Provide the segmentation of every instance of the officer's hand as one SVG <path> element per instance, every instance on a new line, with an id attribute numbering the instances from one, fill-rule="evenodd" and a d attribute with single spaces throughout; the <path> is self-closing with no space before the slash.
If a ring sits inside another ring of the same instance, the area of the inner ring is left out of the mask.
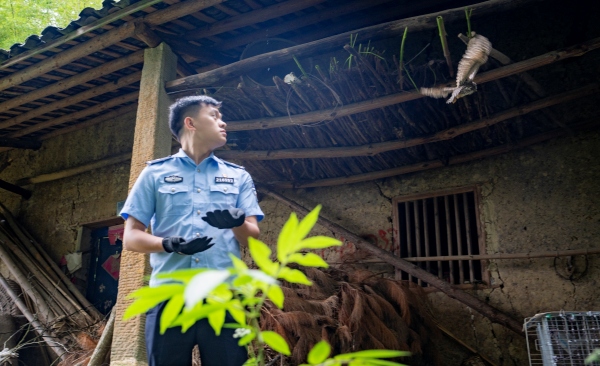
<path id="1" fill-rule="evenodd" d="M 183 237 L 176 236 L 172 237 L 167 237 L 163 238 L 162 245 L 166 252 L 171 253 L 175 252 L 179 254 L 191 255 L 197 253 L 207 250 L 212 247 L 215 243 L 211 243 L 212 238 L 204 237 L 197 238 L 192 240 L 188 242 Z"/>
<path id="2" fill-rule="evenodd" d="M 218 210 L 207 212 L 205 217 L 202 217 L 202 219 L 212 226 L 221 229 L 225 229 L 234 228 L 240 226 L 244 223 L 245 219 L 245 214 L 243 210 L 239 208 L 231 208 L 224 210 Z"/>

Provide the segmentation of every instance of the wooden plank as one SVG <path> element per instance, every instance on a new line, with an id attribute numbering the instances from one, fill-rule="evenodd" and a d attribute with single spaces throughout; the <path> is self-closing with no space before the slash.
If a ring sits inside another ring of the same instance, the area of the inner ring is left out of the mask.
<path id="1" fill-rule="evenodd" d="M 12 86 L 18 85 L 41 75 L 49 72 L 56 68 L 67 64 L 89 54 L 107 47 L 117 42 L 133 35 L 135 31 L 135 23 L 125 23 L 125 24 L 106 32 L 78 45 L 58 53 L 44 60 L 16 72 L 10 74 L 0 79 L 0 90 L 6 89 Z"/>
<path id="2" fill-rule="evenodd" d="M 165 9 L 154 12 L 144 16 L 143 21 L 150 26 L 154 26 L 166 23 L 192 13 L 194 13 L 217 4 L 221 3 L 226 0 L 193 0 L 182 2 L 172 5 Z"/>
<path id="3" fill-rule="evenodd" d="M 40 123 L 34 125 L 11 133 L 6 136 L 15 138 L 23 136 L 46 128 L 58 125 L 79 119 L 114 107 L 127 102 L 137 100 L 139 92 L 137 91 L 123 95 L 105 102 L 101 103 L 89 108 Z"/>
<path id="4" fill-rule="evenodd" d="M 118 59 L 111 61 L 97 67 L 49 85 L 42 88 L 33 90 L 26 94 L 8 100 L 0 104 L 0 113 L 4 112 L 19 106 L 60 92 L 68 89 L 74 86 L 81 85 L 91 80 L 97 79 L 109 74 L 142 62 L 143 60 L 144 51 L 141 50 Z"/>
<path id="5" fill-rule="evenodd" d="M 405 27 L 409 27 L 413 32 L 437 27 L 435 16 L 443 16 L 447 22 L 464 19 L 464 8 L 462 7 L 431 14 L 425 15 L 389 22 L 344 33 L 296 46 L 255 56 L 209 72 L 176 80 L 166 83 L 168 92 L 173 91 L 191 89 L 222 84 L 225 80 L 233 78 L 258 68 L 272 66 L 291 59 L 295 57 L 300 58 L 305 57 L 328 50 L 343 46 L 349 39 L 351 34 L 359 33 L 363 38 L 373 40 L 396 37 L 404 32 Z M 541 0 L 491 0 L 469 6 L 476 13 L 481 16 L 511 9 Z"/>
<path id="6" fill-rule="evenodd" d="M 26 199 L 28 199 L 31 197 L 32 193 L 31 191 L 24 189 L 16 185 L 14 185 L 10 183 L 3 180 L 0 180 L 0 189 L 3 189 L 13 193 L 17 194 Z"/>
<path id="7" fill-rule="evenodd" d="M 566 102 L 597 93 L 600 88 L 599 84 L 590 84 L 578 89 L 573 90 L 500 112 L 487 118 L 456 126 L 440 131 L 428 136 L 419 137 L 407 140 L 398 140 L 386 142 L 369 144 L 360 146 L 342 147 L 312 148 L 273 150 L 250 150 L 244 151 L 230 150 L 217 152 L 218 156 L 225 159 L 256 160 L 266 160 L 306 158 L 334 158 L 356 156 L 371 156 L 388 151 L 404 149 L 430 143 L 449 140 L 461 135 L 494 125 L 500 122 L 554 105 Z M 310 112 L 305 114 L 292 116 L 292 122 L 299 115 L 300 125 L 305 119 L 313 119 L 307 115 L 319 112 Z M 363 108 L 357 104 L 365 104 L 365 101 L 342 107 L 355 110 Z M 236 122 L 228 122 L 227 131 L 236 131 Z M 377 105 L 384 97 L 375 100 L 367 101 Z M 291 118 L 285 117 L 288 123 Z M 381 105 L 388 102 L 381 101 Z"/>
<path id="8" fill-rule="evenodd" d="M 51 41 L 43 45 L 17 55 L 12 57 L 0 64 L 0 70 L 15 64 L 28 58 L 39 54 L 46 51 L 54 51 L 53 49 L 74 39 L 97 29 L 101 28 L 110 23 L 133 13 L 160 2 L 162 0 L 143 0 L 110 14 L 59 38 Z"/>
<path id="9" fill-rule="evenodd" d="M 132 74 L 122 77 L 115 82 L 111 82 L 79 93 L 67 98 L 51 103 L 42 106 L 4 121 L 0 122 L 0 129 L 7 128 L 30 120 L 38 116 L 84 101 L 118 89 L 139 81 L 141 77 L 141 70 Z"/>
<path id="10" fill-rule="evenodd" d="M 522 336 L 522 324 L 480 299 L 452 287 L 451 284 L 440 279 L 428 272 L 413 264 L 395 256 L 389 252 L 378 247 L 372 244 L 346 229 L 320 216 L 318 219 L 318 224 L 330 230 L 338 237 L 343 237 L 353 242 L 358 248 L 366 251 L 374 255 L 384 261 L 418 278 L 443 292 L 450 297 L 468 306 L 494 322 L 502 325 L 516 333 Z M 263 187 L 259 187 L 259 191 L 276 200 L 284 203 L 300 215 L 304 215 L 309 212 L 306 208 L 291 200 L 281 195 Z"/>
<path id="11" fill-rule="evenodd" d="M 521 259 L 546 258 L 554 258 L 567 256 L 590 255 L 600 254 L 600 249 L 596 248 L 594 249 L 581 249 L 571 250 L 549 251 L 532 252 L 522 253 L 502 253 L 488 254 L 472 255 L 450 256 L 440 256 L 432 257 L 429 259 L 440 261 L 471 260 L 498 260 Z M 425 261 L 428 259 L 421 257 L 409 257 L 401 259 L 411 262 L 420 262 Z"/>
<path id="12" fill-rule="evenodd" d="M 219 34 L 272 19 L 314 6 L 326 0 L 305 0 L 301 1 L 293 0 L 287 0 L 287 1 L 256 10 L 246 13 L 237 15 L 192 31 L 185 33 L 184 40 L 195 40 Z"/>
<path id="13" fill-rule="evenodd" d="M 112 157 L 103 159 L 90 163 L 56 172 L 50 173 L 28 178 L 21 179 L 16 182 L 18 186 L 22 186 L 32 184 L 36 184 L 64 178 L 76 175 L 119 163 L 130 161 L 132 154 L 129 152 Z"/>
<path id="14" fill-rule="evenodd" d="M 379 179 L 443 167 L 445 166 L 458 164 L 497 155 L 564 135 L 566 132 L 562 129 L 558 129 L 530 137 L 514 143 L 507 144 L 466 154 L 451 157 L 447 162 L 440 160 L 432 160 L 395 168 L 350 176 L 339 177 L 312 181 L 300 181 L 296 182 L 284 181 L 274 181 L 264 183 L 277 188 L 299 188 L 318 187 L 342 185 Z M 598 127 L 600 121 L 595 120 L 571 126 L 573 131 L 580 130 L 584 131 Z"/>

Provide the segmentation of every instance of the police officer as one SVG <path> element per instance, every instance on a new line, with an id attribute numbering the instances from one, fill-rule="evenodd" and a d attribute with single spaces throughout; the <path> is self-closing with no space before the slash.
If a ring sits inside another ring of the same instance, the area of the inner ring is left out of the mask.
<path id="1" fill-rule="evenodd" d="M 232 266 L 228 253 L 240 256 L 240 245 L 247 245 L 248 236 L 257 238 L 260 232 L 257 224 L 264 216 L 258 204 L 254 185 L 250 176 L 242 167 L 222 160 L 213 155 L 213 150 L 225 144 L 227 135 L 219 108 L 221 103 L 208 96 L 192 96 L 179 99 L 170 108 L 169 125 L 173 134 L 180 142 L 182 147 L 177 154 L 149 162 L 134 185 L 121 212 L 121 216 L 126 220 L 124 236 L 124 248 L 135 252 L 150 253 L 151 274 L 150 287 L 162 283 L 156 274 L 190 268 L 211 268 L 222 269 Z M 202 366 L 241 366 L 247 359 L 246 348 L 237 346 L 237 339 L 233 338 L 233 329 L 223 328 L 221 336 L 217 337 L 206 319 L 199 321 L 184 334 L 179 327 L 171 328 L 162 336 L 159 331 L 160 315 L 165 303 L 147 312 L 145 332 L 149 366 L 167 365 L 186 366 L 192 364 L 192 350 L 195 344 L 199 346 Z M 152 229 L 152 235 L 145 231 L 150 224 Z"/>

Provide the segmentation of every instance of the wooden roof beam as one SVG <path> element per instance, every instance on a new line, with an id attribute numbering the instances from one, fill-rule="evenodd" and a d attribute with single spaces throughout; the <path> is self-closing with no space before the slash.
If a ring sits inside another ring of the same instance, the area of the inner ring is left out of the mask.
<path id="1" fill-rule="evenodd" d="M 288 14 L 317 5 L 326 0 L 288 0 L 288 1 L 246 13 L 234 16 L 187 33 L 183 38 L 187 40 L 195 40 L 234 30 L 242 27 L 249 26 Z"/>
<path id="2" fill-rule="evenodd" d="M 8 75 L 0 79 L 0 90 L 6 89 L 12 86 L 21 84 L 36 77 L 40 76 L 56 68 L 64 65 L 95 52 L 99 51 L 113 44 L 135 35 L 135 24 L 139 22 L 144 22 L 151 26 L 165 23 L 185 15 L 191 12 L 195 12 L 218 3 L 220 3 L 225 0 L 196 0 L 177 4 L 165 9 L 148 14 L 142 18 L 138 18 L 133 22 L 129 22 L 94 37 L 76 46 L 74 46 L 66 50 L 62 50 L 58 53 L 38 63 L 14 73 Z M 79 32 L 74 32 L 78 37 Z"/>
<path id="3" fill-rule="evenodd" d="M 451 157 L 447 162 L 440 160 L 432 160 L 385 170 L 372 172 L 350 176 L 341 177 L 310 181 L 293 182 L 289 181 L 281 181 L 265 182 L 270 186 L 278 188 L 303 188 L 333 186 L 362 182 L 391 177 L 458 164 L 498 155 L 568 134 L 564 129 L 560 128 L 551 131 L 530 137 L 524 139 L 515 143 L 513 142 L 491 148 Z M 600 120 L 594 120 L 571 126 L 574 131 L 586 131 L 596 129 L 600 126 Z"/>
<path id="4" fill-rule="evenodd" d="M 241 35 L 230 40 L 224 40 L 215 47 L 220 50 L 227 50 L 248 44 L 257 40 L 272 37 L 330 19 L 348 14 L 386 3 L 392 0 L 372 0 L 368 1 L 360 0 L 356 0 L 340 6 L 330 8 L 293 20 L 284 22 L 280 24 L 264 29 Z"/>
<path id="5" fill-rule="evenodd" d="M 144 50 L 141 50 L 118 59 L 108 62 L 95 68 L 74 76 L 62 80 L 39 89 L 34 90 L 21 96 L 13 98 L 0 104 L 0 113 L 30 102 L 61 92 L 75 86 L 81 85 L 89 81 L 97 79 L 122 69 L 139 63 L 143 61 Z"/>
<path id="6" fill-rule="evenodd" d="M 7 120 L 0 122 L 0 129 L 7 128 L 13 126 L 58 109 L 64 108 L 100 95 L 113 91 L 131 84 L 140 80 L 141 76 L 141 71 L 122 77 L 115 82 L 110 82 L 74 95 L 42 106 Z"/>
<path id="7" fill-rule="evenodd" d="M 316 53 L 342 46 L 347 42 L 351 34 L 359 33 L 365 39 L 377 39 L 388 38 L 401 35 L 407 26 L 413 32 L 437 27 L 436 16 L 443 16 L 445 21 L 449 23 L 453 21 L 464 19 L 464 7 L 437 12 L 436 13 L 418 16 L 401 20 L 389 22 L 343 33 L 297 46 L 255 56 L 205 73 L 171 81 L 166 83 L 167 91 L 184 90 L 222 84 L 224 80 L 234 78 L 255 69 L 276 65 L 295 57 L 300 58 L 310 56 Z M 541 1 L 541 0 L 491 0 L 469 6 L 480 16 L 516 8 L 525 4 Z"/>
<path id="8" fill-rule="evenodd" d="M 424 136 L 406 140 L 400 140 L 369 144 L 360 146 L 313 148 L 254 151 L 248 150 L 244 151 L 230 150 L 218 151 L 217 155 L 223 159 L 257 160 L 295 159 L 308 158 L 336 158 L 358 156 L 372 156 L 384 152 L 409 148 L 430 143 L 449 140 L 461 135 L 494 125 L 503 121 L 535 111 L 597 93 L 600 89 L 599 84 L 591 84 L 584 87 L 549 97 L 521 106 L 497 113 L 490 117 L 446 129 L 428 136 Z"/>
<path id="9" fill-rule="evenodd" d="M 425 97 L 421 93 L 411 92 L 404 92 L 389 95 L 379 98 L 360 102 L 329 109 L 288 116 L 250 120 L 233 121 L 228 122 L 227 130 L 232 131 L 267 129 L 295 125 L 312 123 L 358 113 Z M 600 48 L 600 37 L 577 45 L 554 51 L 522 61 L 479 74 L 475 78 L 476 83 L 484 83 L 520 73 L 570 58 L 581 56 L 590 51 Z M 437 86 L 452 86 L 455 84 L 451 82 Z M 215 71 L 229 67 L 226 66 Z M 178 85 L 174 90 L 180 89 Z"/>
<path id="10" fill-rule="evenodd" d="M 128 102 L 137 100 L 139 92 L 135 91 L 112 99 L 89 108 L 43 122 L 28 127 L 11 133 L 5 136 L 15 138 L 24 136 L 40 130 L 80 119 L 92 115 Z"/>

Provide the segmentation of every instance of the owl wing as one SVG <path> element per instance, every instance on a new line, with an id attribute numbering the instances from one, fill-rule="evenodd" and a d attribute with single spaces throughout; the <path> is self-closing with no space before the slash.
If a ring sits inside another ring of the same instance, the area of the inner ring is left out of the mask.
<path id="1" fill-rule="evenodd" d="M 446 97 L 457 89 L 458 88 L 450 87 L 442 87 L 438 88 L 420 88 L 420 93 L 423 95 L 435 98 L 444 98 Z"/>
<path id="2" fill-rule="evenodd" d="M 485 64 L 492 49 L 491 42 L 485 37 L 480 35 L 476 35 L 469 40 L 466 51 L 458 65 L 457 76 L 457 86 L 459 86 L 463 83 L 468 80 L 472 81 L 481 65 Z"/>

